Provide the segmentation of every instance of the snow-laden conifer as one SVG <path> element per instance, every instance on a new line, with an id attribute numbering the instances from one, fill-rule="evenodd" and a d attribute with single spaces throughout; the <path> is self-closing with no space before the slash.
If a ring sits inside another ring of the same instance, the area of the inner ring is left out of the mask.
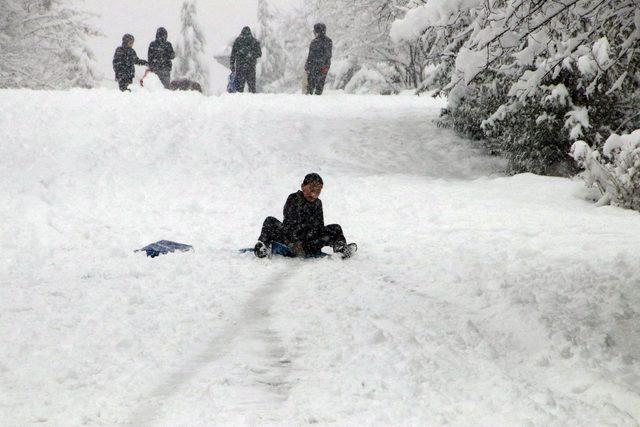
<path id="1" fill-rule="evenodd" d="M 68 0 L 3 0 L 0 4 L 0 51 L 2 55 L 0 62 L 0 88 L 24 87 L 38 89 L 64 89 L 72 87 L 80 87 L 89 88 L 95 85 L 97 78 L 94 56 L 87 43 L 88 37 L 99 36 L 98 32 L 89 26 L 86 22 L 90 15 L 75 9 Z"/>
<path id="2" fill-rule="evenodd" d="M 276 91 L 277 85 L 273 85 L 284 77 L 286 62 L 281 38 L 279 37 L 276 18 L 267 0 L 258 0 L 258 10 L 259 36 L 261 44 L 262 56 L 259 62 L 259 70 L 258 83 L 261 88 L 266 91 Z"/>
<path id="3" fill-rule="evenodd" d="M 205 52 L 206 50 L 206 39 L 201 29 L 197 19 L 197 9 L 195 0 L 184 0 L 181 11 L 181 30 L 179 38 L 176 44 L 176 58 L 174 63 L 173 74 L 173 79 L 188 79 L 199 83 L 205 93 L 209 93 L 209 62 Z"/>

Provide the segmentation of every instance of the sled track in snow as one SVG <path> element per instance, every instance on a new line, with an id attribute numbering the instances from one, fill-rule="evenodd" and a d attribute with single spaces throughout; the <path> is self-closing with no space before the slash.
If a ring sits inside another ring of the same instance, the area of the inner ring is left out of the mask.
<path id="1" fill-rule="evenodd" d="M 239 348 L 244 344 L 254 342 L 253 351 L 263 348 L 262 354 L 255 355 L 257 360 L 261 360 L 260 366 L 249 366 L 251 388 L 256 390 L 263 398 L 241 402 L 240 406 L 251 407 L 259 412 L 268 410 L 279 403 L 287 399 L 290 386 L 288 378 L 292 363 L 277 332 L 269 327 L 270 308 L 274 296 L 282 291 L 284 283 L 292 278 L 300 267 L 288 266 L 284 271 L 276 273 L 268 280 L 257 288 L 245 304 L 239 316 L 210 341 L 206 349 L 189 359 L 177 370 L 171 373 L 144 396 L 140 397 L 138 408 L 133 411 L 127 424 L 134 426 L 149 426 L 158 424 L 163 416 L 163 406 L 179 393 L 183 387 L 200 375 L 208 367 L 224 356 L 236 350 L 242 352 L 253 350 L 248 348 Z"/>
<path id="2" fill-rule="evenodd" d="M 447 130 L 435 127 L 439 105 L 419 97 L 383 97 L 275 95 L 204 97 L 191 93 L 146 93 L 125 95 L 112 91 L 4 91 L 0 97 L 1 156 L 8 167 L 0 168 L 0 207 L 12 236 L 5 239 L 0 267 L 7 269 L 0 288 L 0 342 L 0 420 L 6 425 L 288 425 L 292 424 L 389 425 L 639 425 L 640 295 L 636 237 L 640 232 L 637 215 L 614 208 L 597 208 L 582 199 L 581 182 L 527 175 L 492 177 L 502 162 L 486 156 Z M 312 170 L 325 177 L 325 214 L 365 249 L 353 262 L 263 262 L 229 253 L 255 236 L 260 219 L 278 212 L 288 193 Z M 152 236 L 187 241 L 204 250 L 189 255 L 164 257 L 148 262 L 130 251 Z"/>

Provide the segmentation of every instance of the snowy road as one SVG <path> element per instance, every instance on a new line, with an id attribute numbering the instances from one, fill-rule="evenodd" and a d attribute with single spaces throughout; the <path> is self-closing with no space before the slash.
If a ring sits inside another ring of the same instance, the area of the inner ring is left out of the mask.
<path id="1" fill-rule="evenodd" d="M 209 99 L 193 94 L 138 93 L 127 95 L 100 90 L 65 92 L 0 91 L 0 184 L 1 239 L 0 284 L 0 425 L 353 425 L 557 425 L 639 425 L 640 421 L 640 269 L 637 263 L 640 219 L 636 213 L 613 208 L 597 208 L 585 200 L 581 182 L 528 175 L 504 177 L 495 172 L 501 165 L 434 123 L 442 101 L 414 97 L 296 96 L 227 96 Z M 327 223 L 338 222 L 361 250 L 353 260 L 259 260 L 235 250 L 253 244 L 265 215 L 280 216 L 284 201 L 309 171 L 319 171 L 326 181 L 322 196 Z M 131 251 L 160 238 L 194 244 L 195 252 L 148 259 Z"/>

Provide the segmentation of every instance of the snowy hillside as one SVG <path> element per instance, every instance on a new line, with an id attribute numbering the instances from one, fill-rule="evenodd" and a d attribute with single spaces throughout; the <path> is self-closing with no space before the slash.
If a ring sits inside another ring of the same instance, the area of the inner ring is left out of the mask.
<path id="1" fill-rule="evenodd" d="M 0 265 L 0 425 L 303 425 L 554 425 L 638 425 L 640 418 L 640 271 L 637 261 L 640 222 L 637 213 L 609 207 L 597 208 L 583 198 L 581 182 L 532 175 L 500 176 L 500 164 L 433 122 L 444 102 L 427 98 L 333 95 L 317 98 L 281 95 L 203 97 L 195 93 L 137 92 L 128 95 L 106 90 L 58 92 L 0 91 L 0 208 L 2 251 Z M 352 260 L 260 260 L 236 250 L 254 244 L 265 215 L 281 216 L 284 200 L 311 170 L 324 176 L 323 201 L 327 223 L 341 223 L 349 240 L 359 243 L 360 252 Z M 162 238 L 193 244 L 195 252 L 147 258 L 133 250 Z"/>

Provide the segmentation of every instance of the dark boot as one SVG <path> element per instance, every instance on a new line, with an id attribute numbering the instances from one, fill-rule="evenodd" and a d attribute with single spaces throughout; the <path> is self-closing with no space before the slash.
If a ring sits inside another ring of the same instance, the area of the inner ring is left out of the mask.
<path id="1" fill-rule="evenodd" d="M 270 247 L 261 241 L 258 241 L 254 248 L 254 252 L 255 256 L 259 258 L 263 258 L 267 257 L 270 251 Z"/>
<path id="2" fill-rule="evenodd" d="M 343 259 L 349 258 L 354 255 L 357 251 L 357 244 L 353 243 L 346 244 L 342 242 L 340 242 L 335 246 L 334 247 L 334 251 L 335 253 L 339 253 Z"/>

